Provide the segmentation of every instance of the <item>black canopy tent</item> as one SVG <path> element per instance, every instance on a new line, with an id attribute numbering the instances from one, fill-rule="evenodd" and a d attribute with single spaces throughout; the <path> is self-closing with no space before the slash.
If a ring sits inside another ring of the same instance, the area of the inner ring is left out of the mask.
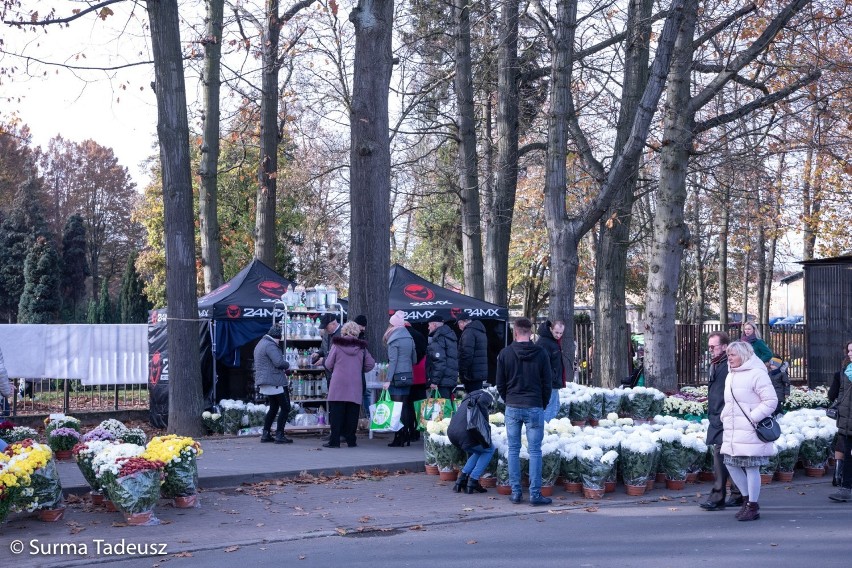
<path id="1" fill-rule="evenodd" d="M 250 372 L 243 351 L 267 332 L 274 318 L 280 318 L 283 313 L 283 306 L 280 302 L 282 295 L 293 282 L 283 277 L 259 260 L 255 259 L 231 280 L 198 300 L 198 313 L 201 330 L 200 340 L 203 366 L 210 370 L 204 375 L 205 395 L 216 402 L 218 384 L 221 373 L 227 394 L 242 399 L 245 395 L 237 385 L 245 384 Z M 167 325 L 166 310 L 152 310 L 149 322 L 149 385 L 151 393 L 151 407 L 152 423 L 161 424 L 166 420 L 162 415 L 164 407 L 167 418 L 168 399 L 167 382 L 168 378 Z M 206 351 L 209 364 L 204 365 Z"/>

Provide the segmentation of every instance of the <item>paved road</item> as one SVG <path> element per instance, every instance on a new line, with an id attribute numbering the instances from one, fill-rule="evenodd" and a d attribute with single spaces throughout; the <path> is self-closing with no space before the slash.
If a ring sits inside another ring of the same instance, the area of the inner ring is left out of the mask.
<path id="1" fill-rule="evenodd" d="M 62 524 L 48 524 L 18 517 L 7 523 L 0 535 L 0 563 L 14 562 L 15 566 L 79 566 L 99 563 L 123 567 L 232 566 L 247 563 L 311 566 L 441 566 L 516 566 L 533 562 L 542 566 L 664 566 L 709 565 L 763 567 L 815 565 L 825 567 L 852 565 L 852 504 L 835 504 L 826 499 L 832 489 L 826 477 L 815 482 L 800 476 L 791 484 L 773 484 L 763 489 L 761 521 L 740 524 L 733 517 L 734 511 L 705 512 L 696 506 L 709 484 L 690 486 L 684 492 L 669 492 L 660 487 L 643 498 L 628 498 L 620 490 L 595 503 L 558 490 L 552 507 L 545 509 L 513 504 L 493 492 L 470 496 L 453 494 L 448 484 L 421 473 L 383 475 L 376 472 L 349 477 L 315 478 L 269 482 L 239 488 L 204 491 L 199 509 L 177 510 L 163 503 L 156 511 L 163 524 L 146 527 L 124 527 L 120 515 L 91 508 L 87 502 L 72 504 Z M 149 545 L 148 556 L 140 557 L 116 549 L 123 544 Z M 20 540 L 25 552 L 12 556 L 7 543 Z M 166 556 L 157 556 L 151 545 L 165 545 Z"/>

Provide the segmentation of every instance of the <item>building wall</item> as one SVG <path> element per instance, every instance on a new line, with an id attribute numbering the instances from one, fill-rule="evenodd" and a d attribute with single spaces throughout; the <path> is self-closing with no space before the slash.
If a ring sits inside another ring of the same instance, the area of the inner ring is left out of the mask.
<path id="1" fill-rule="evenodd" d="M 772 287 L 769 313 L 769 317 L 780 316 L 784 317 L 805 314 L 804 283 L 804 278 L 801 278 L 789 284 L 783 284 L 779 282 L 773 282 Z"/>

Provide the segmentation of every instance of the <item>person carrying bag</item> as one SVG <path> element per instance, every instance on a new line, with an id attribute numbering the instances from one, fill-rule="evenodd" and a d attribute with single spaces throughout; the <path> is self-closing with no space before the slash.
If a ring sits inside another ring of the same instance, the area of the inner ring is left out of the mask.
<path id="1" fill-rule="evenodd" d="M 425 431 L 427 422 L 431 420 L 435 421 L 439 421 L 445 418 L 453 416 L 455 409 L 454 400 L 440 397 L 439 391 L 436 387 L 430 390 L 426 399 L 414 402 L 417 425 L 417 430 L 421 431 Z"/>
<path id="2" fill-rule="evenodd" d="M 401 417 L 403 403 L 391 400 L 388 389 L 383 389 L 376 403 L 370 406 L 370 413 L 371 419 L 370 426 L 370 430 L 374 432 L 397 432 L 403 428 Z"/>

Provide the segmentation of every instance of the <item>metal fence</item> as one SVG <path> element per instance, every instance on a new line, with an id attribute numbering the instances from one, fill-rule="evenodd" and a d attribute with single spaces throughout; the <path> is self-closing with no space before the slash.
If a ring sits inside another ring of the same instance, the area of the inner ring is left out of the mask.
<path id="1" fill-rule="evenodd" d="M 47 379 L 17 379 L 18 387 L 12 399 L 8 401 L 7 411 L 10 416 L 39 415 L 54 413 L 95 412 L 103 412 L 125 410 L 143 410 L 149 407 L 148 384 L 83 386 L 79 380 Z"/>

